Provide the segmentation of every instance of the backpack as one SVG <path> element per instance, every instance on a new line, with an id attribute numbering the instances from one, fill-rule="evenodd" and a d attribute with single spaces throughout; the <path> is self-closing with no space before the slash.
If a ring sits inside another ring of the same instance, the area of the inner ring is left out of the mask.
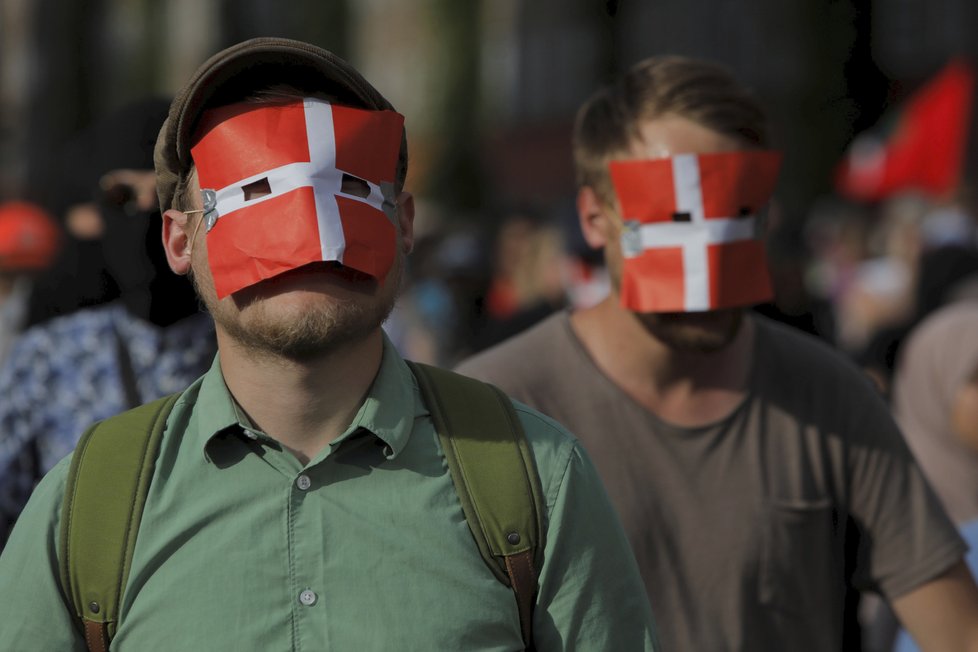
<path id="1" fill-rule="evenodd" d="M 435 367 L 409 362 L 434 423 L 464 515 L 484 561 L 497 579 L 513 589 L 519 612 L 522 636 L 527 649 L 532 649 L 532 612 L 537 586 L 537 566 L 542 548 L 542 493 L 536 467 L 523 431 L 510 399 L 494 386 Z M 167 417 L 180 394 L 174 394 L 96 423 L 80 439 L 69 470 L 61 517 L 60 540 L 60 568 L 62 589 L 72 605 L 90 651 L 106 652 L 116 629 L 122 595 L 129 571 L 143 509 Z"/>

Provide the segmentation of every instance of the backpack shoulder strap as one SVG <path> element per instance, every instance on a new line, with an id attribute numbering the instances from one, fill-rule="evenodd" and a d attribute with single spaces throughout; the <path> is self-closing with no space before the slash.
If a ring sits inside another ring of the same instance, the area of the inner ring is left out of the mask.
<path id="1" fill-rule="evenodd" d="M 543 498 L 537 470 L 523 430 L 509 398 L 494 386 L 445 370 L 417 363 L 408 362 L 417 379 L 437 433 L 468 524 L 480 551 L 490 569 L 500 581 L 512 587 L 518 604 L 524 643 L 532 649 L 532 610 L 537 587 L 537 562 L 542 549 Z"/>
<path id="2" fill-rule="evenodd" d="M 122 594 L 128 575 L 142 512 L 166 420 L 179 394 L 174 394 L 96 423 L 80 439 L 71 462 L 61 516 L 60 537 L 60 567 L 62 588 L 83 628 L 89 650 L 104 652 L 115 633 Z"/>

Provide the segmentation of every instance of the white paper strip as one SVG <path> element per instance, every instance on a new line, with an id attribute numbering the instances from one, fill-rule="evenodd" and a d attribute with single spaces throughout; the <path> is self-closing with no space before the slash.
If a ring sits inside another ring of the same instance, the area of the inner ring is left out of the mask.
<path id="1" fill-rule="evenodd" d="M 678 213 L 686 213 L 691 217 L 689 222 L 666 222 L 641 224 L 639 230 L 641 249 L 682 248 L 684 272 L 685 306 L 686 311 L 702 311 L 710 309 L 708 246 L 756 239 L 756 217 L 750 216 L 710 219 L 705 218 L 697 155 L 677 155 L 672 159 L 675 195 Z M 641 251 L 637 251 L 635 255 L 641 255 Z"/>
<path id="2" fill-rule="evenodd" d="M 341 196 L 370 205 L 379 211 L 383 211 L 383 195 L 380 186 L 366 180 L 370 194 L 365 198 L 344 193 L 341 188 L 344 172 L 336 167 L 336 146 L 332 106 L 325 101 L 306 98 L 304 105 L 310 161 L 287 164 L 242 180 L 217 191 L 217 213 L 223 218 L 242 208 L 256 205 L 304 187 L 313 187 L 323 260 L 342 262 L 346 244 L 336 196 Z M 246 201 L 244 190 L 246 186 L 267 179 L 271 193 Z"/>

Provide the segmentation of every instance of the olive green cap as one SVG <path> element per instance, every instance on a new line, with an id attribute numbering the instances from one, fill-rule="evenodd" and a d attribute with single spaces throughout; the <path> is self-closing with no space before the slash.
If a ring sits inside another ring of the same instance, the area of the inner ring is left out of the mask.
<path id="1" fill-rule="evenodd" d="M 261 37 L 238 43 L 214 55 L 203 64 L 176 95 L 157 139 L 154 152 L 157 192 L 162 212 L 172 207 L 175 195 L 192 167 L 191 148 L 195 129 L 204 111 L 209 108 L 242 101 L 254 90 L 277 84 L 287 84 L 303 91 L 328 93 L 341 103 L 372 110 L 394 110 L 393 106 L 351 65 L 331 52 L 311 44 L 283 38 Z"/>

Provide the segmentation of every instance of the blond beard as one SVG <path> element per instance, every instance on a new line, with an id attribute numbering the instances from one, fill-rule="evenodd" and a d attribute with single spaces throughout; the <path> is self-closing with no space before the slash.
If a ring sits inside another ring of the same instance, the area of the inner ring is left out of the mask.
<path id="1" fill-rule="evenodd" d="M 732 342 L 741 328 L 744 316 L 744 308 L 735 308 L 699 313 L 634 313 L 647 331 L 670 348 L 691 353 L 712 353 L 723 349 Z"/>
<path id="2" fill-rule="evenodd" d="M 266 355 L 294 360 L 307 360 L 328 355 L 339 348 L 367 337 L 381 326 L 392 310 L 397 298 L 403 273 L 403 255 L 399 254 L 392 272 L 373 296 L 354 299 L 336 299 L 327 303 L 317 304 L 290 319 L 284 319 L 259 299 L 247 301 L 218 301 L 211 280 L 208 287 L 202 287 L 195 274 L 193 280 L 199 296 L 219 327 L 245 349 L 257 355 Z"/>

